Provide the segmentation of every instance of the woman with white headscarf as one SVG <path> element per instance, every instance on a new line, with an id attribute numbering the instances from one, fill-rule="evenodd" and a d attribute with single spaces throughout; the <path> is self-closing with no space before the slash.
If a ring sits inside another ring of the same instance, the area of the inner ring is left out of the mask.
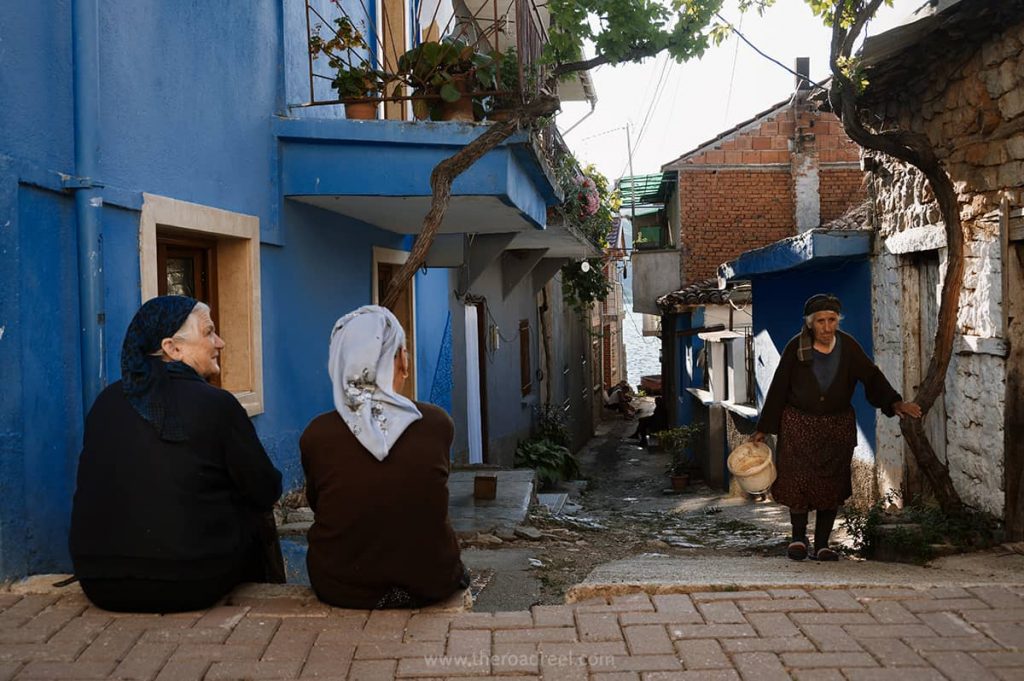
<path id="1" fill-rule="evenodd" d="M 332 330 L 328 368 L 333 387 L 335 409 L 313 419 L 299 439 L 308 501 L 316 516 L 308 535 L 307 567 L 312 587 L 322 601 L 342 608 L 416 607 L 443 599 L 469 584 L 455 536 L 448 520 L 448 494 L 449 452 L 455 429 L 449 416 L 436 406 L 411 401 L 400 394 L 409 368 L 404 332 L 397 318 L 386 307 L 364 306 L 338 320 Z"/>

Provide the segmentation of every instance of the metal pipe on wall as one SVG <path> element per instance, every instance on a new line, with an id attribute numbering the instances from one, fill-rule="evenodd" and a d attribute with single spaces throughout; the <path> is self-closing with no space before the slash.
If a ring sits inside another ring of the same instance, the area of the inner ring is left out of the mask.
<path id="1" fill-rule="evenodd" d="M 73 81 L 75 181 L 71 188 L 75 191 L 77 233 L 83 408 L 86 413 L 106 383 L 104 335 L 105 313 L 102 243 L 102 196 L 95 181 L 99 140 L 99 0 L 73 0 Z"/>

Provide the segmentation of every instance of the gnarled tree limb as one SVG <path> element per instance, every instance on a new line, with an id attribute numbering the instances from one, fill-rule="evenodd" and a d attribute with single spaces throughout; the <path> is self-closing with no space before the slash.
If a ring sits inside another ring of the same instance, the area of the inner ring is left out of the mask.
<path id="1" fill-rule="evenodd" d="M 857 104 L 857 89 L 850 77 L 840 67 L 839 58 L 849 56 L 849 51 L 859 32 L 880 4 L 880 0 L 872 0 L 859 12 L 850 30 L 841 27 L 841 14 L 845 1 L 837 2 L 833 20 L 832 52 L 830 62 L 833 78 L 829 96 L 833 110 L 840 115 L 847 135 L 864 148 L 878 151 L 918 168 L 925 176 L 935 196 L 944 221 L 947 243 L 947 265 L 939 307 L 935 343 L 926 374 L 914 399 L 926 415 L 944 388 L 945 378 L 951 358 L 964 270 L 964 239 L 957 196 L 950 178 L 943 168 L 926 136 L 905 131 L 889 131 L 878 133 L 868 130 L 863 124 Z M 901 429 L 918 464 L 930 483 L 940 505 L 947 512 L 961 511 L 964 505 L 951 480 L 948 467 L 938 459 L 925 433 L 922 419 L 901 418 Z"/>

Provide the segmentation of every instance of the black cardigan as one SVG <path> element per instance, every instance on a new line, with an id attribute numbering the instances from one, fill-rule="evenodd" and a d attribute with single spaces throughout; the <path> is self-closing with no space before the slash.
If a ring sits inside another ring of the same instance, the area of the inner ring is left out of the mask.
<path id="1" fill-rule="evenodd" d="M 119 380 L 105 389 L 96 400 L 87 417 L 72 512 L 69 546 L 76 575 L 87 578 L 196 579 L 223 575 L 239 562 L 239 554 L 253 539 L 253 514 L 270 510 L 281 493 L 281 475 L 268 458 L 242 405 L 230 394 L 194 376 L 171 374 L 170 386 L 188 436 L 188 442 L 161 441 L 154 427 L 140 416 L 126 400 Z"/>
<path id="2" fill-rule="evenodd" d="M 864 351 L 853 337 L 843 332 L 838 332 L 841 353 L 839 365 L 835 378 L 827 391 L 822 392 L 810 362 L 799 362 L 797 355 L 799 335 L 790 340 L 784 349 L 764 403 L 756 429 L 764 433 L 778 433 L 784 407 L 788 405 L 808 414 L 823 415 L 839 413 L 850 407 L 853 393 L 858 379 L 864 386 L 867 399 L 874 407 L 881 409 L 886 416 L 894 416 L 892 405 L 902 399 L 899 393 L 892 387 L 878 367 L 869 359 Z"/>

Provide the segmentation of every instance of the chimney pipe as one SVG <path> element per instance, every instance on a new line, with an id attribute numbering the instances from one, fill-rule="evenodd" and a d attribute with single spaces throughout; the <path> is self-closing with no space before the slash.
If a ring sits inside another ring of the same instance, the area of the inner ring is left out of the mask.
<path id="1" fill-rule="evenodd" d="M 809 57 L 797 57 L 795 63 L 795 70 L 797 74 L 796 79 L 796 90 L 803 91 L 811 89 L 811 82 L 809 76 L 809 65 L 810 61 Z"/>

